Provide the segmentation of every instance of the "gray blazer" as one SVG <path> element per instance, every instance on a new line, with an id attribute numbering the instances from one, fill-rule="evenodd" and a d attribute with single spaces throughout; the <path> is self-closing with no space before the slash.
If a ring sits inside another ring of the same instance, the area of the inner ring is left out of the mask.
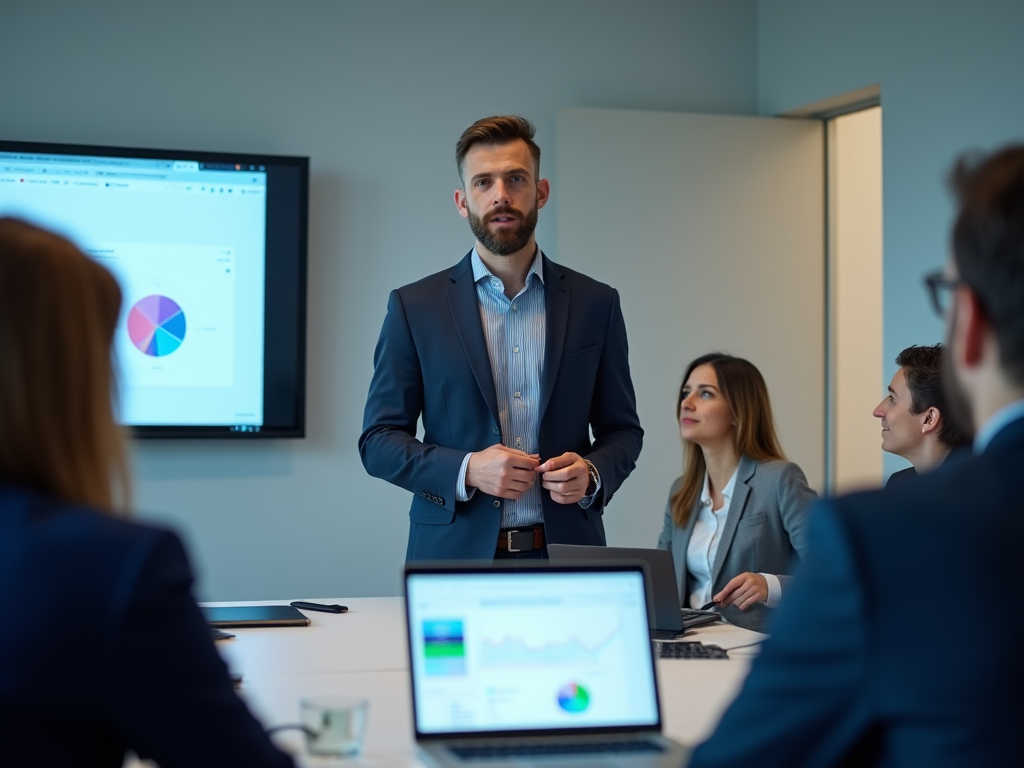
<path id="1" fill-rule="evenodd" d="M 721 590 L 733 577 L 745 572 L 778 574 L 784 593 L 793 567 L 806 552 L 806 513 L 816 494 L 808 486 L 804 473 L 795 463 L 781 461 L 757 461 L 742 455 L 738 468 L 734 492 L 712 569 L 713 594 Z M 663 530 L 658 540 L 658 548 L 672 551 L 682 605 L 688 607 L 690 577 L 686 567 L 686 553 L 701 501 L 696 502 L 685 527 L 676 527 L 671 514 L 671 497 L 678 491 L 682 480 L 680 476 L 672 485 L 665 514 Z M 738 626 L 763 632 L 774 610 L 761 603 L 743 611 L 732 605 L 723 611 L 728 621 Z"/>

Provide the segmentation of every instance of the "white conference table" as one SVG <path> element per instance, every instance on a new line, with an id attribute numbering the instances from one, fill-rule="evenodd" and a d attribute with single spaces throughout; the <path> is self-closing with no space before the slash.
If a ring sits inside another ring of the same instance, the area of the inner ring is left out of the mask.
<path id="1" fill-rule="evenodd" d="M 310 627 L 248 628 L 230 630 L 237 638 L 216 643 L 232 672 L 243 674 L 240 694 L 266 728 L 299 721 L 299 700 L 318 695 L 354 695 L 370 701 L 363 756 L 345 761 L 305 755 L 302 734 L 291 730 L 274 736 L 280 745 L 295 754 L 298 764 L 311 768 L 326 766 L 373 766 L 377 768 L 422 767 L 417 756 L 412 728 L 407 647 L 403 601 L 400 597 L 311 599 L 323 603 L 340 603 L 349 607 L 347 614 L 304 612 L 311 620 Z M 690 746 L 708 736 L 737 692 L 758 649 L 753 645 L 766 636 L 723 623 L 699 628 L 685 638 L 735 649 L 728 660 L 659 660 L 657 664 L 664 730 L 665 734 Z M 248 604 L 286 604 L 290 601 L 262 601 Z M 237 603 L 206 603 L 205 605 L 246 605 Z"/>

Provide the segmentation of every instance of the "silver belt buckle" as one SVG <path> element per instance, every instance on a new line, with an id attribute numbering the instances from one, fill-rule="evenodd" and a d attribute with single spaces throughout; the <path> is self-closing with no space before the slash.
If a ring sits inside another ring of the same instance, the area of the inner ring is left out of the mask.
<path id="1" fill-rule="evenodd" d="M 507 542 L 507 551 L 511 553 L 517 553 L 522 551 L 522 550 L 514 548 L 513 549 L 512 540 L 513 533 L 520 532 L 516 529 L 514 530 L 509 530 L 506 532 Z"/>

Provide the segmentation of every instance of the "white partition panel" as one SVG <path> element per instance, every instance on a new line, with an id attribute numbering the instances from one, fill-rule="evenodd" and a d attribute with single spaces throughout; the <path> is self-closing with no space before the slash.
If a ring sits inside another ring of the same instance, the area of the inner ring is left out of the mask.
<path id="1" fill-rule="evenodd" d="M 833 393 L 832 475 L 830 485 L 832 492 L 845 492 L 861 487 L 881 486 L 883 479 L 883 454 L 881 450 L 880 421 L 871 414 L 885 395 L 887 381 L 883 381 L 883 345 L 882 162 L 882 107 L 876 107 L 833 119 L 828 123 L 831 262 L 831 330 Z"/>
<path id="2" fill-rule="evenodd" d="M 660 528 L 670 482 L 681 473 L 682 453 L 674 413 L 682 372 L 691 359 L 715 349 L 747 358 L 760 369 L 767 382 L 784 451 L 803 468 L 812 487 L 821 490 L 824 478 L 825 413 L 824 206 L 823 131 L 820 121 L 570 108 L 559 110 L 557 167 L 558 233 L 554 259 L 612 285 L 620 291 L 630 344 L 630 365 L 646 442 L 637 468 L 613 500 L 604 518 L 610 546 L 653 546 Z"/>

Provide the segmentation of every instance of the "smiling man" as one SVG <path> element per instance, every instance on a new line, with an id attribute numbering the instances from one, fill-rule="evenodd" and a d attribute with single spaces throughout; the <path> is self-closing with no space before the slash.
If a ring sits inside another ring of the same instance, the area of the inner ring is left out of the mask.
<path id="1" fill-rule="evenodd" d="M 901 456 L 913 465 L 890 476 L 886 487 L 891 487 L 942 463 L 952 450 L 970 445 L 971 435 L 957 421 L 947 405 L 942 385 L 943 369 L 943 346 L 939 344 L 931 346 L 911 346 L 899 353 L 895 361 L 900 366 L 890 383 L 887 395 L 872 414 L 881 421 L 883 451 Z"/>
<path id="2" fill-rule="evenodd" d="M 393 291 L 377 346 L 359 448 L 365 470 L 413 493 L 407 559 L 545 558 L 547 542 L 605 545 L 602 510 L 634 467 L 643 442 L 628 365 L 626 330 L 616 290 L 549 260 L 537 246 L 534 233 L 539 211 L 549 201 L 549 181 L 540 178 L 540 152 L 531 122 L 518 116 L 494 116 L 477 121 L 462 134 L 455 149 L 461 187 L 454 192 L 455 209 L 469 222 L 476 246 L 455 266 Z M 422 417 L 424 435 L 417 438 L 417 421 Z"/>

